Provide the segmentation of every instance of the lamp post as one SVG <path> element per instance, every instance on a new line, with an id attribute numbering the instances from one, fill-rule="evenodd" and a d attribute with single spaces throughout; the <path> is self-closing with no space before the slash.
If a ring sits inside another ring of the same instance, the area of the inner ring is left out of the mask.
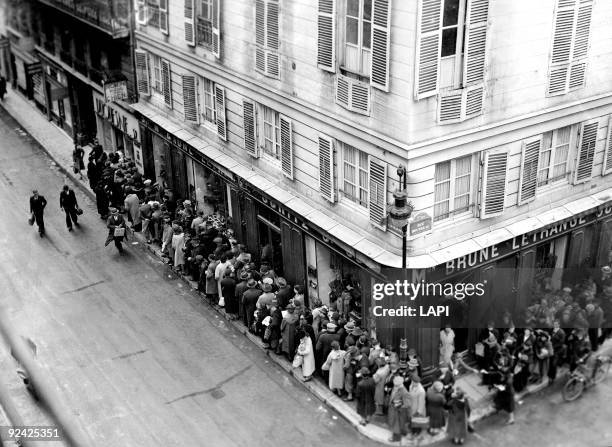
<path id="1" fill-rule="evenodd" d="M 411 202 L 407 202 L 406 179 L 406 171 L 404 166 L 400 165 L 397 170 L 398 178 L 399 176 L 400 189 L 393 192 L 394 204 L 390 207 L 388 215 L 394 226 L 402 227 L 402 269 L 406 269 L 407 234 L 408 221 L 414 208 Z"/>

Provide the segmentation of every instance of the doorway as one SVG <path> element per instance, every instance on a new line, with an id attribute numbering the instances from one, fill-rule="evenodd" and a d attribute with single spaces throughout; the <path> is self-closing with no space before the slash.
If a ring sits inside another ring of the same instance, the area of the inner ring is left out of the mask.
<path id="1" fill-rule="evenodd" d="M 260 215 L 257 216 L 258 227 L 259 245 L 262 250 L 262 262 L 268 260 L 276 274 L 280 276 L 284 276 L 281 236 L 281 232 L 280 227 L 264 217 Z"/>

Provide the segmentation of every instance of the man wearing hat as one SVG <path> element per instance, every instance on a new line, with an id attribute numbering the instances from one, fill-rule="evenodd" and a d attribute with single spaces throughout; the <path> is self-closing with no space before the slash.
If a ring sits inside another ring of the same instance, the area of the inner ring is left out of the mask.
<path id="1" fill-rule="evenodd" d="M 331 351 L 331 343 L 334 341 L 339 341 L 339 336 L 336 332 L 337 326 L 333 323 L 327 323 L 325 331 L 321 332 L 318 337 L 315 349 L 316 355 L 316 360 L 317 370 L 321 373 L 321 367 L 326 360 L 328 356 Z"/>
<path id="2" fill-rule="evenodd" d="M 260 297 L 263 292 L 259 289 L 255 280 L 251 278 L 247 282 L 247 289 L 243 293 L 242 301 L 244 310 L 244 321 L 248 329 L 253 333 L 255 319 L 254 314 L 257 307 L 257 303 Z"/>
<path id="3" fill-rule="evenodd" d="M 249 279 L 249 273 L 243 269 L 239 271 L 238 277 L 239 281 L 236 285 L 235 292 L 235 298 L 238 304 L 238 315 L 241 320 L 246 324 L 244 316 L 244 307 L 242 298 L 244 293 L 248 288 L 247 283 Z"/>
<path id="4" fill-rule="evenodd" d="M 122 245 L 126 229 L 126 224 L 124 219 L 122 215 L 120 215 L 117 208 L 110 208 L 111 215 L 107 221 L 107 228 L 109 229 L 109 233 L 105 245 L 106 246 L 112 241 L 114 241 L 116 247 L 120 253 L 124 252 Z"/>
<path id="5" fill-rule="evenodd" d="M 43 195 L 39 195 L 38 190 L 33 190 L 33 194 L 30 198 L 30 212 L 33 216 L 37 224 L 40 237 L 43 237 L 45 233 L 44 220 L 44 209 L 47 204 L 47 202 Z"/>
<path id="6" fill-rule="evenodd" d="M 356 376 L 357 380 L 357 384 L 355 388 L 355 396 L 357 399 L 357 412 L 362 418 L 360 422 L 361 425 L 365 425 L 369 423 L 371 416 L 376 412 L 375 397 L 376 383 L 371 376 L 370 371 L 367 367 L 361 367 Z"/>
<path id="7" fill-rule="evenodd" d="M 276 285 L 278 286 L 277 297 L 278 302 L 281 309 L 285 309 L 290 300 L 294 295 L 292 287 L 288 285 L 286 279 L 282 277 L 278 277 L 276 281 Z"/>
<path id="8" fill-rule="evenodd" d="M 262 283 L 262 289 L 263 293 L 260 296 L 257 302 L 257 308 L 260 309 L 265 308 L 269 308 L 272 304 L 277 305 L 278 303 L 274 294 L 272 290 L 272 285 L 267 283 Z"/>

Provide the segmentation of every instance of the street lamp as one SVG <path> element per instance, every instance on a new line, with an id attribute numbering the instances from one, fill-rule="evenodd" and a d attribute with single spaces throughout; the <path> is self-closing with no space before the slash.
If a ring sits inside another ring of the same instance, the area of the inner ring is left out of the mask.
<path id="1" fill-rule="evenodd" d="M 400 165 L 397 170 L 397 174 L 399 178 L 400 189 L 393 192 L 394 204 L 389 209 L 388 216 L 394 226 L 402 228 L 402 269 L 406 269 L 407 234 L 408 220 L 411 216 L 414 207 L 411 203 L 407 201 L 406 180 L 406 170 L 404 166 Z"/>

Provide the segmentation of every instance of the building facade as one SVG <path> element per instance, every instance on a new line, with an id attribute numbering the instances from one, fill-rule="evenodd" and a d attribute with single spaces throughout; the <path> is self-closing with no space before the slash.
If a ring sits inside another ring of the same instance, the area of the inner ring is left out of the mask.
<path id="1" fill-rule="evenodd" d="M 612 30 L 606 25 L 612 6 L 603 0 L 558 0 L 499 2 L 484 0 L 419 0 L 415 2 L 351 0 L 288 1 L 280 0 L 188 0 L 184 1 L 140 0 L 136 2 L 135 57 L 139 116 L 145 175 L 168 183 L 178 196 L 189 198 L 206 210 L 216 210 L 230 218 L 237 236 L 255 255 L 267 244 L 273 247 L 276 267 L 292 282 L 306 284 L 309 298 L 327 302 L 338 281 L 349 277 L 358 285 L 350 315 L 385 343 L 397 344 L 402 337 L 419 350 L 427 364 L 437 363 L 439 325 L 373 314 L 372 285 L 402 279 L 439 282 L 488 281 L 484 297 L 463 301 L 450 323 L 463 330 L 457 347 L 469 349 L 476 327 L 500 316 L 502 308 L 517 315 L 530 303 L 534 283 L 545 279 L 555 287 L 575 281 L 580 272 L 610 263 L 612 185 L 610 41 Z M 402 253 L 402 231 L 387 218 L 393 191 L 402 187 L 396 173 L 400 165 L 407 167 L 406 191 L 414 209 L 408 228 L 407 254 Z M 406 298 L 388 297 L 394 306 L 402 304 Z M 407 255 L 407 270 L 401 269 L 403 255 Z"/>

